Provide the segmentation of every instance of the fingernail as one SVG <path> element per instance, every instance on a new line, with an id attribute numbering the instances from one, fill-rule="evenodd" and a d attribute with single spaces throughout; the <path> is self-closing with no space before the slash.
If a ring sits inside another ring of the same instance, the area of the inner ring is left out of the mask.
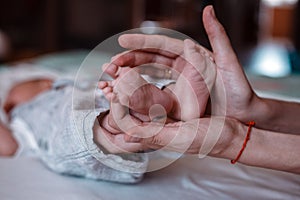
<path id="1" fill-rule="evenodd" d="M 126 48 L 126 45 L 127 47 L 129 43 L 128 43 L 127 39 L 127 35 L 125 34 L 126 35 L 121 35 L 118 39 L 118 41 L 121 46 Z"/>
<path id="2" fill-rule="evenodd" d="M 106 82 L 102 81 L 98 82 L 98 88 L 99 88 L 103 89 L 106 85 Z"/>
<path id="3" fill-rule="evenodd" d="M 212 17 L 216 18 L 215 11 L 214 12 L 214 8 L 215 7 L 211 6 L 211 13 Z"/>
<path id="4" fill-rule="evenodd" d="M 102 66 L 102 70 L 104 71 L 108 68 L 109 64 L 110 63 L 104 63 Z"/>
<path id="5" fill-rule="evenodd" d="M 185 45 L 189 48 L 194 48 L 195 44 L 192 40 L 188 39 L 185 40 Z"/>

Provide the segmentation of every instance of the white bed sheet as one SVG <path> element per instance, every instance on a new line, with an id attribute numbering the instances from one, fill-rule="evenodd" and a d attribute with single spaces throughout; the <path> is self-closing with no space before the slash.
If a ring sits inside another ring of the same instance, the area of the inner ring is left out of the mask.
<path id="1" fill-rule="evenodd" d="M 241 164 L 233 165 L 229 161 L 207 157 L 201 160 L 194 156 L 187 156 L 180 159 L 171 165 L 161 170 L 146 174 L 142 182 L 138 184 L 130 185 L 91 180 L 60 175 L 48 170 L 44 165 L 35 158 L 0 159 L 0 200 L 30 200 L 34 199 L 53 200 L 58 200 L 62 199 L 75 200 L 83 199 L 88 200 L 94 200 L 98 199 L 109 200 L 153 200 L 161 199 L 168 200 L 172 200 L 183 199 L 187 200 L 204 199 L 228 199 L 232 200 L 245 199 L 300 199 L 300 175 L 240 165 Z"/>
<path id="2" fill-rule="evenodd" d="M 158 171 L 147 173 L 141 183 L 133 185 L 119 184 L 59 175 L 49 170 L 36 158 L 31 158 L 27 157 L 10 159 L 0 158 L 0 200 L 33 200 L 31 199 L 56 200 L 65 199 L 72 200 L 83 199 L 92 200 L 96 199 L 113 200 L 118 199 L 129 200 L 173 199 L 171 200 L 182 199 L 190 200 L 199 199 L 300 199 L 300 175 L 246 166 L 239 164 L 232 166 L 228 160 L 215 159 L 207 157 L 202 160 L 192 156 L 188 156 L 180 159 L 171 165 Z M 262 78 L 252 77 L 251 82 L 257 83 L 254 88 L 261 91 L 259 94 L 263 96 L 282 98 L 287 100 L 295 100 L 299 99 L 300 93 L 298 89 L 297 78 L 293 77 L 292 81 L 278 81 Z M 265 85 L 274 89 L 272 92 L 279 92 L 284 90 L 294 88 L 294 90 L 290 90 L 290 97 L 282 96 L 275 96 L 274 93 L 266 93 Z M 53 56 L 58 63 L 53 66 L 47 66 L 47 62 L 53 64 L 53 58 L 39 61 L 48 68 L 59 66 L 66 62 L 65 56 L 62 57 L 62 61 L 57 61 L 57 56 Z M 81 57 L 72 55 L 72 57 L 83 59 L 87 52 L 83 52 Z M 70 63 L 71 68 L 62 68 L 65 69 L 74 69 L 74 63 Z M 274 85 L 274 81 L 282 87 Z M 298 98 L 292 99 L 291 96 Z"/>

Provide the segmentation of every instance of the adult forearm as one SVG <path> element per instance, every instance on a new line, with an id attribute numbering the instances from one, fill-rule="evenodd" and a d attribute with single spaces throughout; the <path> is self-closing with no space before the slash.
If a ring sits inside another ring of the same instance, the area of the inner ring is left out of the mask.
<path id="1" fill-rule="evenodd" d="M 262 130 L 256 128 L 252 128 L 250 138 L 244 151 L 238 161 L 239 162 L 247 165 L 260 167 L 284 171 L 296 173 L 300 173 L 300 135 L 287 134 L 268 131 Z M 230 160 L 235 159 L 241 148 L 245 139 L 248 127 L 242 124 L 236 123 L 231 131 L 234 135 L 233 139 L 230 144 L 224 151 L 220 151 L 213 156 L 225 158 L 230 159 Z"/>
<path id="2" fill-rule="evenodd" d="M 248 119 L 256 121 L 256 127 L 267 130 L 278 132 L 296 134 L 300 133 L 300 125 L 299 121 L 300 111 L 300 103 L 280 101 L 281 100 L 265 99 L 260 99 L 260 105 L 253 108 L 252 113 L 252 119 Z"/>

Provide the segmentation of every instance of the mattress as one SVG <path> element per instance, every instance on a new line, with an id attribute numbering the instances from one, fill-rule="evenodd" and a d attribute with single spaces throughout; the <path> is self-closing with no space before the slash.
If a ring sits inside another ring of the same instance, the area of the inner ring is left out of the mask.
<path id="1" fill-rule="evenodd" d="M 300 175 L 266 169 L 247 166 L 240 164 L 232 165 L 229 160 L 218 159 L 207 157 L 200 159 L 196 156 L 184 156 L 179 159 L 167 167 L 153 172 L 146 173 L 143 180 L 137 184 L 121 184 L 99 181 L 67 176 L 55 173 L 48 169 L 35 157 L 0 158 L 0 200 L 21 200 L 44 199 L 42 200 L 63 199 L 73 200 L 82 199 L 94 200 L 98 199 L 111 200 L 116 199 L 129 200 L 173 199 L 171 200 L 182 199 L 188 200 L 201 199 L 300 199 Z M 258 77 L 250 74 L 249 77 L 251 83 L 259 95 L 293 101 L 299 101 L 300 93 L 298 89 L 300 82 L 300 77 L 297 75 L 280 79 L 271 79 L 264 77 Z M 49 69 L 57 71 L 74 78 L 89 51 L 81 50 L 79 51 L 69 52 L 57 54 L 52 54 L 21 63 L 21 67 L 29 64 L 40 67 L 42 69 Z M 100 59 L 100 63 L 105 61 L 109 56 L 104 54 Z M 1 66 L 0 73 L 7 71 L 8 66 Z M 94 70 L 89 70 L 85 75 L 94 75 Z M 98 67 L 93 69 L 100 69 L 100 65 L 97 59 Z M 155 160 L 151 162 L 160 162 Z"/>
<path id="2" fill-rule="evenodd" d="M 61 199 L 76 200 L 83 199 L 94 200 L 98 199 L 111 200 L 121 199 L 124 200 L 155 200 L 160 199 L 169 200 L 186 199 L 184 200 L 207 199 L 228 199 L 232 200 L 245 199 L 300 199 L 300 176 L 288 173 L 240 165 L 241 164 L 233 165 L 227 160 L 217 159 L 208 157 L 201 159 L 194 156 L 187 156 L 181 158 L 171 165 L 158 171 L 147 173 L 142 181 L 137 184 L 119 184 L 108 182 L 91 180 L 74 177 L 60 175 L 48 170 L 37 158 L 0 159 L 0 200 L 24 200 L 41 199 L 46 200 Z"/>

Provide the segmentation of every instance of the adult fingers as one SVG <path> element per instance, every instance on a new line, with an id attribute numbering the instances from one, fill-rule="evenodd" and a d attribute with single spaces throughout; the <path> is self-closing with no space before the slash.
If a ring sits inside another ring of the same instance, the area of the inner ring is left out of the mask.
<path id="1" fill-rule="evenodd" d="M 115 135 L 111 134 L 104 129 L 103 129 L 99 127 L 94 133 L 94 138 L 95 142 L 103 151 L 107 151 L 110 153 L 124 153 L 137 152 L 145 149 L 146 148 L 143 144 L 135 143 L 129 143 L 124 140 L 125 134 L 119 134 Z"/>
<path id="2" fill-rule="evenodd" d="M 221 24 L 216 17 L 214 10 L 212 6 L 206 6 L 203 12 L 203 20 L 204 26 L 209 38 L 217 64 L 221 67 L 227 67 L 229 66 L 225 64 L 232 63 L 238 63 L 238 61 L 235 53 L 232 47 L 229 39 L 224 28 Z M 221 65 L 218 63 L 222 63 Z"/>
<path id="3" fill-rule="evenodd" d="M 126 67 L 128 66 L 133 68 L 134 67 L 143 66 L 146 64 L 151 64 L 151 68 L 165 68 L 172 67 L 175 60 L 161 55 L 147 52 L 137 51 L 126 51 L 128 52 L 118 54 L 112 58 L 110 63 L 104 63 L 102 66 L 102 70 L 113 78 L 117 78 L 119 74 L 120 68 L 118 67 Z"/>
<path id="4" fill-rule="evenodd" d="M 165 56 L 174 58 L 175 57 L 182 54 L 183 50 L 183 41 L 165 36 L 161 35 L 154 35 L 134 34 L 124 34 L 119 37 L 119 44 L 123 47 L 128 49 L 137 50 L 135 49 L 142 50 L 146 50 L 149 52 L 158 53 Z"/>
<path id="5" fill-rule="evenodd" d="M 139 66 L 145 64 L 155 63 L 167 66 L 171 66 L 174 60 L 173 58 L 167 57 L 163 55 L 150 52 L 140 51 L 127 51 L 127 52 L 119 54 L 113 57 L 111 61 L 114 65 L 121 66 L 127 66 L 134 67 Z"/>
<path id="6" fill-rule="evenodd" d="M 168 124 L 163 126 L 159 123 L 152 123 L 154 122 L 147 123 L 145 122 L 139 126 L 134 127 L 126 132 L 127 135 L 126 140 L 129 142 L 142 142 L 150 145 L 165 146 L 171 141 L 178 132 L 179 126 L 180 125 L 168 126 Z M 159 130 L 156 132 L 150 131 L 148 130 Z M 147 128 L 144 127 L 146 126 Z"/>
<path id="7" fill-rule="evenodd" d="M 106 73 L 110 76 L 115 79 L 116 77 L 117 79 L 119 68 L 118 66 L 111 63 L 104 63 L 102 66 L 102 71 Z"/>
<path id="8" fill-rule="evenodd" d="M 144 126 L 135 127 L 131 129 L 126 132 L 129 136 L 126 137 L 127 141 L 132 142 L 138 142 L 150 147 L 155 147 L 156 149 L 161 148 L 168 150 L 184 153 L 190 151 L 191 146 L 196 138 L 198 131 L 198 120 L 193 120 L 189 122 L 178 122 L 169 124 L 165 124 L 162 128 L 161 124 L 155 123 L 145 123 L 147 128 L 142 127 Z M 158 130 L 154 135 L 152 130 Z M 199 151 L 199 147 L 195 148 L 197 153 L 198 149 Z M 201 143 L 198 144 L 201 145 Z"/>

